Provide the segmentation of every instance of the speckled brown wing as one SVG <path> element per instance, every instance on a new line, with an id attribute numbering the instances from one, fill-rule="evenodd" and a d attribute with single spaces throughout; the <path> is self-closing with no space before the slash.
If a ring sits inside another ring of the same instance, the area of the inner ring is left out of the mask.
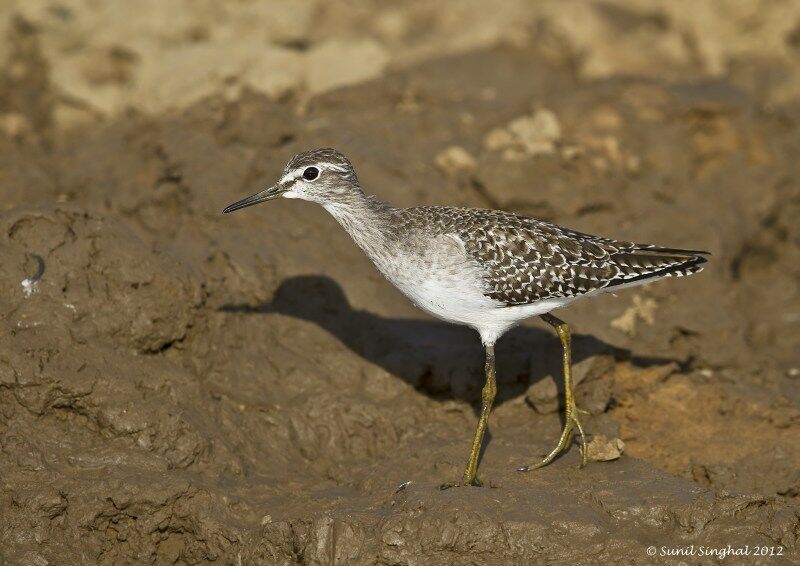
<path id="1" fill-rule="evenodd" d="M 498 211 L 431 207 L 431 221 L 439 223 L 441 229 L 454 234 L 463 242 L 466 252 L 486 271 L 486 295 L 505 305 L 524 305 L 548 299 L 574 297 L 595 291 L 637 284 L 649 279 L 690 274 L 701 270 L 705 252 L 665 248 L 593 236 L 527 217 Z"/>

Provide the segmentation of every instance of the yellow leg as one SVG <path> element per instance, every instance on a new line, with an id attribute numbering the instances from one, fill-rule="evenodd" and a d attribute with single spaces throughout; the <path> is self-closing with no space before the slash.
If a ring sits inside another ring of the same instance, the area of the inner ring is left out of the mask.
<path id="1" fill-rule="evenodd" d="M 462 479 L 463 485 L 481 485 L 481 482 L 476 478 L 478 461 L 485 431 L 492 406 L 497 391 L 494 352 L 494 344 L 485 346 L 486 360 L 485 366 L 486 380 L 481 393 L 482 403 L 481 413 L 474 438 L 467 466 Z"/>
<path id="2" fill-rule="evenodd" d="M 477 467 L 484 436 L 493 402 L 495 398 L 497 389 L 496 384 L 494 345 L 489 343 L 485 346 L 486 360 L 485 366 L 486 380 L 481 393 L 482 405 L 479 420 L 473 441 L 468 462 L 460 484 L 443 484 L 442 489 L 461 485 L 462 486 L 468 485 L 481 486 L 482 484 L 477 478 Z"/>
<path id="3" fill-rule="evenodd" d="M 571 445 L 575 428 L 580 435 L 581 445 L 581 468 L 586 464 L 587 452 L 584 430 L 579 418 L 579 413 L 588 414 L 588 412 L 578 408 L 575 403 L 571 371 L 571 338 L 569 326 L 552 314 L 540 315 L 543 320 L 555 328 L 562 345 L 562 355 L 565 397 L 565 424 L 557 445 L 543 460 L 538 463 L 519 468 L 519 471 L 528 471 L 542 467 L 548 464 Z"/>

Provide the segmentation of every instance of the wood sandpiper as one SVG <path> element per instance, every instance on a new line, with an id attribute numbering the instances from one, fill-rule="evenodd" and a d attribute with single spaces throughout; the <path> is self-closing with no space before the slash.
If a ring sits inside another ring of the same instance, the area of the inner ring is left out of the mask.
<path id="1" fill-rule="evenodd" d="M 443 320 L 472 327 L 479 333 L 485 350 L 485 384 L 481 393 L 482 405 L 466 468 L 459 485 L 481 485 L 476 474 L 483 438 L 496 392 L 494 345 L 507 330 L 536 315 L 554 328 L 561 342 L 565 400 L 565 423 L 556 447 L 541 461 L 518 469 L 524 472 L 547 465 L 571 444 L 575 430 L 580 434 L 581 467 L 587 460 L 586 441 L 580 415 L 586 413 L 575 404 L 571 371 L 571 342 L 569 325 L 549 313 L 578 299 L 654 281 L 665 277 L 689 275 L 701 271 L 707 252 L 633 243 L 589 235 L 535 219 L 501 211 L 436 206 L 397 208 L 365 194 L 348 159 L 334 149 L 317 149 L 293 156 L 276 185 L 225 207 L 224 214 L 279 197 L 301 199 L 321 204 L 341 225 L 385 277 L 421 309 Z"/>

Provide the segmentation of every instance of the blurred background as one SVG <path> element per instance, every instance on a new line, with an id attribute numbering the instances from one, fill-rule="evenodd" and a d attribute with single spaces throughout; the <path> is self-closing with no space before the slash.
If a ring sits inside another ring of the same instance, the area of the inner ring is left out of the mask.
<path id="1" fill-rule="evenodd" d="M 3 79 L 7 87 L 39 86 L 36 96 L 4 93 L 4 129 L 14 131 L 46 123 L 59 130 L 114 117 L 132 109 L 150 114 L 187 106 L 207 96 L 221 94 L 231 100 L 247 89 L 276 98 L 291 96 L 308 98 L 341 86 L 358 83 L 432 59 L 500 44 L 541 46 L 583 80 L 629 75 L 678 80 L 702 77 L 726 77 L 769 105 L 793 100 L 800 91 L 800 6 L 791 0 L 737 1 L 726 0 L 661 2 L 632 0 L 599 2 L 565 1 L 510 1 L 490 10 L 480 1 L 434 2 L 342 2 L 334 5 L 319 1 L 155 1 L 33 0 L 22 2 L 7 1 L 0 8 L 5 30 L 0 56 L 6 67 Z"/>
<path id="2" fill-rule="evenodd" d="M 794 0 L 669 0 L 444 2 L 5 0 L 0 2 L 0 511 L 0 563 L 336 563 L 442 563 L 618 560 L 646 563 L 646 545 L 776 544 L 797 557 L 800 480 L 800 135 L 800 3 Z M 328 145 L 349 155 L 366 190 L 399 206 L 443 204 L 506 209 L 605 236 L 711 251 L 709 267 L 701 274 L 577 303 L 558 315 L 574 325 L 579 404 L 588 409 L 594 463 L 578 473 L 576 449 L 535 475 L 512 471 L 547 452 L 558 437 L 559 346 L 552 332 L 534 321 L 509 334 L 498 346 L 500 393 L 480 471 L 495 489 L 438 491 L 438 484 L 458 478 L 472 433 L 482 377 L 481 347 L 473 332 L 431 320 L 386 283 L 324 210 L 299 202 L 276 202 L 223 217 L 221 207 L 273 183 L 293 153 Z"/>

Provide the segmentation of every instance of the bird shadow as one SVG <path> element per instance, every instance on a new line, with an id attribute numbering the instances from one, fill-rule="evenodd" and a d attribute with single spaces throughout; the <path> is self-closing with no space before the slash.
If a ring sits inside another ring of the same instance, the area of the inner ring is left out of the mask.
<path id="1" fill-rule="evenodd" d="M 484 382 L 482 346 L 476 333 L 468 328 L 431 319 L 407 319 L 386 317 L 352 307 L 338 284 L 327 276 L 306 275 L 287 278 L 280 284 L 271 302 L 257 305 L 230 304 L 220 307 L 222 312 L 266 315 L 279 314 L 315 323 L 336 337 L 353 352 L 435 399 L 468 399 L 478 410 L 480 391 Z M 561 346 L 553 330 L 522 326 L 509 331 L 498 343 L 496 348 L 498 391 L 496 405 L 523 394 L 531 384 L 549 375 L 553 376 L 562 396 L 561 361 Z M 590 335 L 572 334 L 573 364 L 600 354 L 609 354 L 618 360 L 628 360 L 635 365 L 643 367 L 677 361 L 671 358 L 633 356 L 629 350 L 616 347 Z"/>

